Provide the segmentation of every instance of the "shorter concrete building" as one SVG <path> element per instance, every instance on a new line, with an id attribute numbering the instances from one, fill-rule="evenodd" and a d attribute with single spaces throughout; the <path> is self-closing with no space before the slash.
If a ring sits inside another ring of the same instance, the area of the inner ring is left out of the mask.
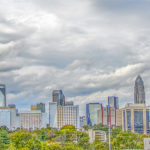
<path id="1" fill-rule="evenodd" d="M 107 106 L 108 107 L 103 107 L 97 111 L 97 113 L 98 119 L 97 117 L 98 121 L 97 120 L 98 124 L 104 124 L 102 125 L 107 126 L 111 125 L 112 126 L 116 126 L 116 111 L 115 107 L 111 107 Z"/>
<path id="2" fill-rule="evenodd" d="M 87 131 L 86 132 L 89 136 L 89 142 L 92 143 L 96 140 L 104 142 L 108 141 L 107 140 L 106 132 L 100 130 L 96 130 L 90 129 Z"/>
<path id="3" fill-rule="evenodd" d="M 58 128 L 57 125 L 57 102 L 49 102 L 49 124 L 51 128 Z"/>
<path id="4" fill-rule="evenodd" d="M 59 129 L 65 125 L 72 125 L 76 127 L 74 128 L 79 128 L 79 106 L 77 105 L 73 106 L 58 106 L 57 109 L 57 126 Z"/>
<path id="5" fill-rule="evenodd" d="M 123 131 L 130 130 L 133 132 L 136 132 L 144 134 L 149 134 L 150 132 L 150 107 L 148 107 L 144 104 L 127 104 L 122 110 L 122 129 Z"/>
<path id="6" fill-rule="evenodd" d="M 19 114 L 18 114 L 16 109 L 15 106 L 13 107 L 0 107 L 0 126 L 5 126 L 10 130 L 14 130 L 20 127 L 20 121 Z"/>
<path id="7" fill-rule="evenodd" d="M 122 109 L 116 109 L 116 126 L 122 126 Z"/>
<path id="8" fill-rule="evenodd" d="M 65 104 L 65 106 L 73 106 L 74 104 L 74 102 L 72 101 L 66 101 Z"/>
<path id="9" fill-rule="evenodd" d="M 43 113 L 42 114 L 40 110 L 33 110 L 31 111 L 21 111 L 20 114 L 20 128 L 23 129 L 31 130 L 40 129 L 46 127 L 46 124 L 44 123 L 46 119 L 45 115 Z"/>

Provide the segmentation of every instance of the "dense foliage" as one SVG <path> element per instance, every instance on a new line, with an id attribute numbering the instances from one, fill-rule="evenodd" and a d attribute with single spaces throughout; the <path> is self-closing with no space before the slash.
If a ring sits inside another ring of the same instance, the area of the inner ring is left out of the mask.
<path id="1" fill-rule="evenodd" d="M 7 128 L 3 127 L 0 128 L 0 149 L 5 150 L 57 150 L 108 150 L 108 139 L 107 142 L 102 142 L 97 139 L 92 143 L 89 143 L 89 138 L 86 132 L 77 131 L 74 126 L 70 125 L 66 125 L 59 130 L 49 128 L 49 127 L 41 129 L 38 129 L 34 131 L 20 130 L 13 131 L 9 131 Z M 144 148 L 143 144 L 143 140 L 145 137 L 149 137 L 149 135 L 144 135 L 136 133 L 131 133 L 130 131 L 126 131 L 126 132 L 121 131 L 121 127 L 111 128 L 111 146 L 113 150 L 130 149 L 142 149 Z M 86 130 L 90 128 L 106 131 L 107 133 L 108 129 L 108 128 L 101 125 L 98 125 L 93 127 L 85 126 Z"/>

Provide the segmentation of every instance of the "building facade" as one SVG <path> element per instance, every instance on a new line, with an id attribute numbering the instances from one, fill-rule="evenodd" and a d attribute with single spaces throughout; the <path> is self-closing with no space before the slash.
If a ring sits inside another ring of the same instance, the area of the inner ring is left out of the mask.
<path id="1" fill-rule="evenodd" d="M 20 120 L 19 116 L 15 107 L 11 108 L 13 107 L 0 107 L 0 126 L 5 126 L 10 130 L 17 130 L 15 129 L 20 128 Z"/>
<path id="2" fill-rule="evenodd" d="M 65 125 L 72 125 L 76 127 L 74 128 L 79 128 L 79 106 L 77 105 L 75 106 L 58 106 L 57 109 L 57 126 L 59 129 Z"/>
<path id="3" fill-rule="evenodd" d="M 97 111 L 102 109 L 102 104 L 98 103 L 88 103 L 90 104 L 86 104 L 86 115 L 87 125 L 93 126 L 98 124 L 98 118 Z"/>
<path id="4" fill-rule="evenodd" d="M 116 126 L 116 108 L 114 107 L 109 107 L 109 105 L 106 106 L 108 107 L 103 107 L 97 111 L 97 113 L 98 119 L 97 117 L 98 121 L 98 124 L 103 124 L 105 126 L 110 126 L 108 125 L 112 126 Z"/>
<path id="5" fill-rule="evenodd" d="M 134 103 L 137 104 L 145 104 L 145 94 L 144 83 L 140 75 L 136 78 L 135 82 L 134 91 Z"/>
<path id="6" fill-rule="evenodd" d="M 0 84 L 0 107 L 6 107 L 6 86 L 2 84 Z"/>
<path id="7" fill-rule="evenodd" d="M 96 140 L 103 142 L 106 142 L 107 140 L 106 132 L 100 130 L 96 130 L 90 129 L 87 131 L 87 133 L 89 136 L 89 142 L 92 143 Z"/>
<path id="8" fill-rule="evenodd" d="M 80 119 L 80 128 L 81 128 L 86 125 L 87 125 L 86 117 L 85 116 L 81 116 Z"/>
<path id="9" fill-rule="evenodd" d="M 49 102 L 49 123 L 50 127 L 54 128 L 58 128 L 57 125 L 57 102 Z"/>
<path id="10" fill-rule="evenodd" d="M 20 128 L 23 129 L 32 130 L 44 128 L 44 125 L 46 128 L 46 125 L 42 124 L 42 114 L 40 110 L 33 110 L 31 111 L 24 111 L 20 112 Z"/>
<path id="11" fill-rule="evenodd" d="M 119 101 L 118 97 L 114 96 L 109 96 L 108 99 L 108 105 L 111 107 L 116 107 L 114 108 L 119 109 Z"/>
<path id="12" fill-rule="evenodd" d="M 122 126 L 122 109 L 116 109 L 116 126 Z"/>
<path id="13" fill-rule="evenodd" d="M 52 92 L 52 96 L 53 102 L 57 102 L 57 105 L 60 106 L 64 106 L 65 104 L 65 97 L 62 90 L 55 90 Z"/>
<path id="14" fill-rule="evenodd" d="M 136 132 L 144 134 L 149 134 L 150 132 L 150 107 L 148 107 L 144 104 L 127 104 L 122 110 L 122 127 L 123 131 L 130 130 L 133 132 Z"/>

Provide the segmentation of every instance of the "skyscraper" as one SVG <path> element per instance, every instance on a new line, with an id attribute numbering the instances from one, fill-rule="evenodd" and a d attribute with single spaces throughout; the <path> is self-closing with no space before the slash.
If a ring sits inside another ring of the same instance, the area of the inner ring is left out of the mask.
<path id="1" fill-rule="evenodd" d="M 109 96 L 108 99 L 108 105 L 110 105 L 110 107 L 116 107 L 114 108 L 119 109 L 119 102 L 118 97 L 114 96 Z"/>
<path id="2" fill-rule="evenodd" d="M 6 90 L 5 85 L 1 84 L 0 85 L 0 107 L 6 107 Z"/>
<path id="3" fill-rule="evenodd" d="M 49 102 L 49 123 L 50 127 L 55 128 L 57 128 L 57 102 Z"/>
<path id="4" fill-rule="evenodd" d="M 98 103 L 90 103 L 86 104 L 86 114 L 87 124 L 91 126 L 97 125 L 98 123 L 98 118 L 97 111 L 102 109 L 102 104 Z"/>
<path id="5" fill-rule="evenodd" d="M 65 97 L 62 91 L 63 90 L 54 90 L 52 94 L 52 96 L 53 102 L 57 102 L 57 105 L 60 106 L 60 105 L 63 106 L 65 105 Z"/>
<path id="6" fill-rule="evenodd" d="M 42 113 L 45 113 L 45 104 L 43 103 L 38 103 L 37 106 L 37 110 L 41 110 Z"/>
<path id="7" fill-rule="evenodd" d="M 144 83 L 140 75 L 138 75 L 135 81 L 134 92 L 134 103 L 137 104 L 143 104 L 141 103 L 145 104 L 145 96 Z"/>

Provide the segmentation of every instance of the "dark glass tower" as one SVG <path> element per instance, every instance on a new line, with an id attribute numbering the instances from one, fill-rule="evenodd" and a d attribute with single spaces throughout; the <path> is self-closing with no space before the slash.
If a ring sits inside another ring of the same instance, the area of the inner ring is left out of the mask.
<path id="1" fill-rule="evenodd" d="M 65 97 L 62 91 L 63 90 L 54 90 L 52 94 L 53 102 L 57 102 L 58 107 L 59 105 L 64 106 L 65 104 Z"/>
<path id="2" fill-rule="evenodd" d="M 134 103 L 137 104 L 145 104 L 145 96 L 144 83 L 140 75 L 138 75 L 135 81 L 134 92 Z"/>
<path id="3" fill-rule="evenodd" d="M 0 85 L 0 107 L 6 107 L 6 89 L 5 85 L 1 84 Z"/>

